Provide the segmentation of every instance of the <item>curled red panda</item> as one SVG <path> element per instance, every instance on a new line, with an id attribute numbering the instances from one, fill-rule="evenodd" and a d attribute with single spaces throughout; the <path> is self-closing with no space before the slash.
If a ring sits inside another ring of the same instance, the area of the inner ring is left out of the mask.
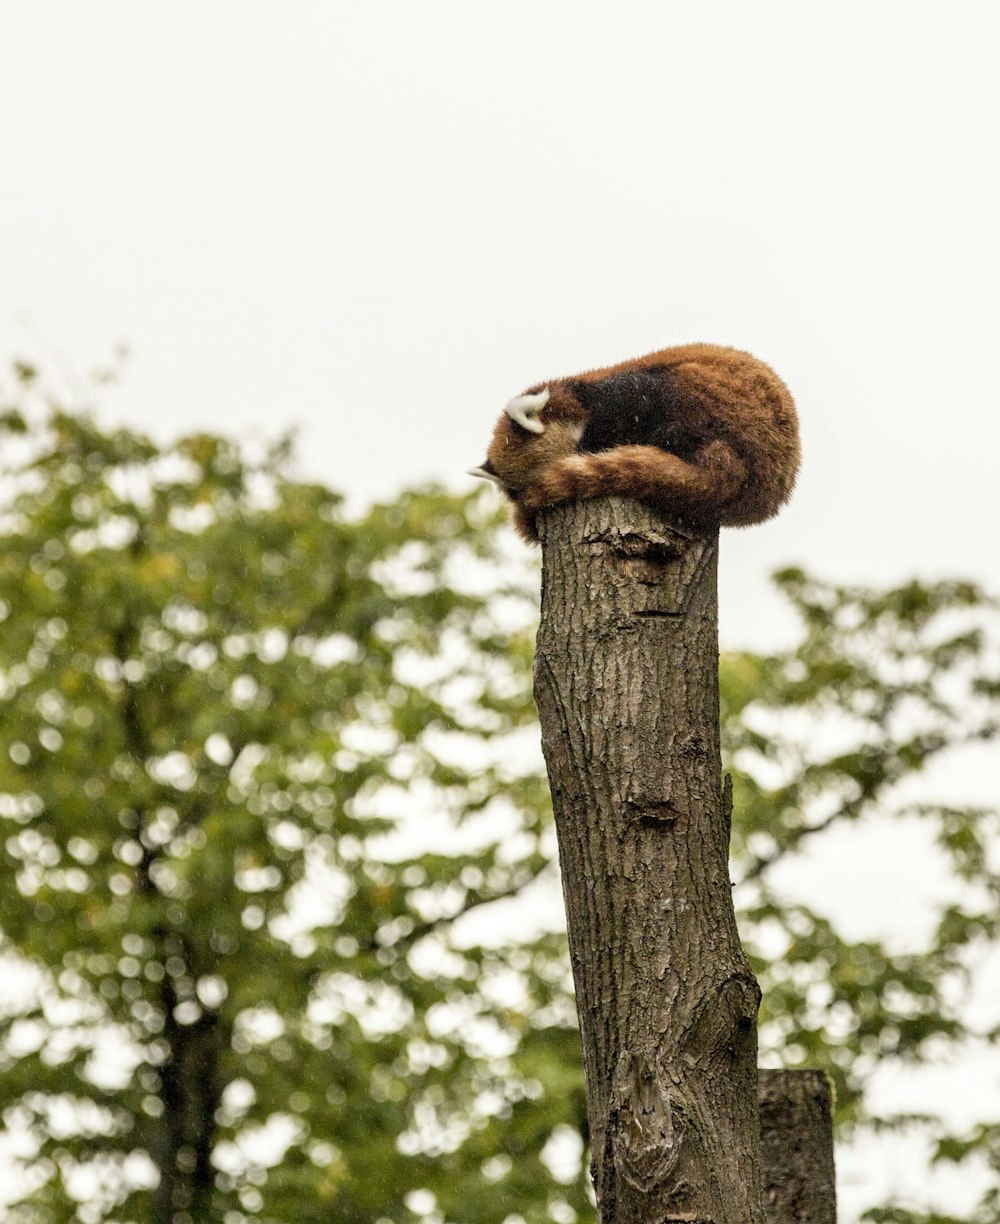
<path id="1" fill-rule="evenodd" d="M 789 390 L 769 367 L 744 351 L 706 344 L 693 344 L 666 349 L 616 365 L 535 386 L 509 402 L 495 427 L 485 463 L 470 473 L 496 481 L 514 505 L 515 526 L 528 541 L 538 540 L 534 517 L 540 509 L 565 501 L 606 496 L 632 497 L 690 525 L 746 526 L 771 518 L 790 497 L 799 464 L 798 418 Z"/>

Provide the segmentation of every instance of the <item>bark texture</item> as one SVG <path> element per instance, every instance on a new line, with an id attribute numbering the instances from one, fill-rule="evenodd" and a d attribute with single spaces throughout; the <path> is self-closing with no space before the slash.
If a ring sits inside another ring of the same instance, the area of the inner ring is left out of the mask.
<path id="1" fill-rule="evenodd" d="M 829 1079 L 821 1071 L 795 1071 L 761 1070 L 759 1074 L 759 1093 L 761 1132 L 761 1149 L 765 1210 L 768 1224 L 835 1224 L 836 1210 L 832 1116 L 832 1093 Z"/>
<path id="2" fill-rule="evenodd" d="M 535 692 L 555 813 L 586 1076 L 593 1176 L 602 1224 L 760 1224 L 763 1218 L 759 1157 L 756 1052 L 757 984 L 738 940 L 728 869 L 730 799 L 722 785 L 719 743 L 717 615 L 717 533 L 688 533 L 633 501 L 611 498 L 562 505 L 540 516 L 543 563 L 542 612 L 535 666 Z"/>

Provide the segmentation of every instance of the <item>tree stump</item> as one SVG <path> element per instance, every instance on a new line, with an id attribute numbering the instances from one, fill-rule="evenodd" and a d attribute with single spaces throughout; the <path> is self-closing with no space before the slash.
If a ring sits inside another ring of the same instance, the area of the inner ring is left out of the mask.
<path id="1" fill-rule="evenodd" d="M 631 500 L 609 498 L 560 505 L 540 516 L 543 563 L 542 609 L 535 668 L 535 692 L 554 807 L 586 1076 L 593 1177 L 602 1224 L 762 1224 L 762 1215 L 755 1028 L 760 991 L 738 940 L 728 867 L 730 799 L 722 784 L 719 742 L 717 611 L 718 532 L 689 532 Z"/>
<path id="2" fill-rule="evenodd" d="M 831 1083 L 823 1072 L 811 1070 L 760 1070 L 759 1075 L 762 1173 L 767 1224 L 836 1224 L 836 1206 Z"/>

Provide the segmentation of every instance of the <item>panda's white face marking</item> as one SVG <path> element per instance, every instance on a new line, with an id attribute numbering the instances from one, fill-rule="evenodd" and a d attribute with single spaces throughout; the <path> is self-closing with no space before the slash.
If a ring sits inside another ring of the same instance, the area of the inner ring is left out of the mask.
<path id="1" fill-rule="evenodd" d="M 537 394 L 519 396 L 509 401 L 506 407 L 506 412 L 510 418 L 529 432 L 540 434 L 544 432 L 545 426 L 538 418 L 542 410 L 548 402 L 550 395 L 549 388 L 545 389 Z"/>

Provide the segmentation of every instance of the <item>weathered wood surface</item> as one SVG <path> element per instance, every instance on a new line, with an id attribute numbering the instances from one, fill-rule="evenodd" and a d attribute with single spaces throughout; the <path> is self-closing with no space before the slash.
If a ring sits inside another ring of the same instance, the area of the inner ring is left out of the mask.
<path id="1" fill-rule="evenodd" d="M 717 616 L 717 534 L 680 531 L 643 505 L 620 499 L 603 499 L 560 506 L 542 515 L 543 594 L 534 683 L 555 813 L 586 1074 L 595 1186 L 602 1224 L 760 1224 L 763 1219 L 757 1100 L 756 1030 L 759 989 L 738 940 L 728 870 L 730 800 L 722 785 L 719 744 Z"/>

